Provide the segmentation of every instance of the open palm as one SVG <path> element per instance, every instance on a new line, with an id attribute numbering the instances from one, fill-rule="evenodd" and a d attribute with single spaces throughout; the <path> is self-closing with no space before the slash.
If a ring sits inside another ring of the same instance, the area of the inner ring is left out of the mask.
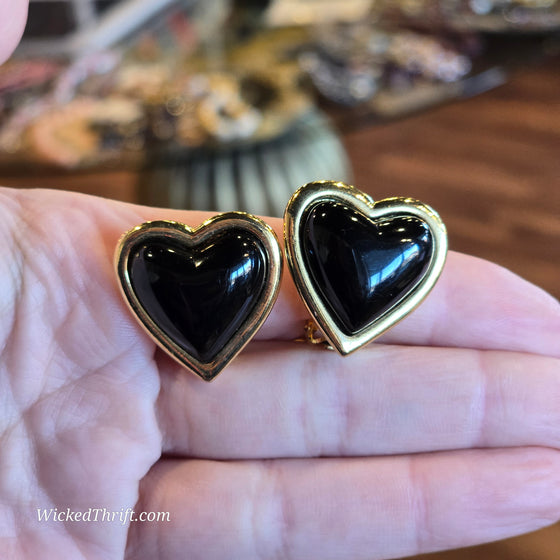
<path id="1" fill-rule="evenodd" d="M 147 219 L 177 219 L 195 227 L 203 220 L 203 214 L 149 209 L 70 193 L 1 190 L 0 195 L 0 346 L 0 548 L 4 559 L 109 559 L 134 558 L 349 560 L 390 558 L 488 541 L 535 529 L 560 518 L 560 307 L 554 299 L 497 266 L 452 253 L 442 278 L 424 305 L 380 340 L 348 358 L 291 341 L 299 335 L 306 315 L 287 274 L 275 309 L 253 342 L 212 385 L 203 383 L 159 352 L 130 315 L 121 298 L 113 269 L 113 252 L 120 234 Z M 38 512 L 98 512 L 98 521 L 38 519 Z M 128 508 L 139 512 L 169 512 L 168 520 L 120 522 Z M 280 232 L 280 220 L 268 220 Z"/>

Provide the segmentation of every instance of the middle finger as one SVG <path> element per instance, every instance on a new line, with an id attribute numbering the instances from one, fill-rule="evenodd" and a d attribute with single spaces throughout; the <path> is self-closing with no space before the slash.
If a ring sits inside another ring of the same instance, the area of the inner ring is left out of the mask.
<path id="1" fill-rule="evenodd" d="M 164 452 L 183 456 L 226 459 L 371 455 L 411 453 L 463 448 L 538 445 L 560 447 L 560 408 L 560 360 L 521 353 L 450 348 L 392 346 L 375 344 L 345 358 L 324 350 L 291 343 L 255 342 L 231 364 L 223 375 L 211 384 L 203 384 L 166 358 L 162 358 L 161 376 L 162 386 L 158 404 L 158 412 L 164 439 Z"/>

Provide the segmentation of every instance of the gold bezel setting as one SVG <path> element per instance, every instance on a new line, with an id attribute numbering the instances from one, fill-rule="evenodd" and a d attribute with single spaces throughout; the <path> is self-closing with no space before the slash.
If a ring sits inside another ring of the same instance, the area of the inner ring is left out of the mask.
<path id="1" fill-rule="evenodd" d="M 323 332 L 327 340 L 340 354 L 345 355 L 369 343 L 393 326 L 416 308 L 428 294 L 435 284 L 444 267 L 447 251 L 447 238 L 446 229 L 441 219 L 435 210 L 415 199 L 398 197 L 381 200 L 376 202 L 366 194 L 351 186 L 343 183 L 331 181 L 321 181 L 307 184 L 300 188 L 292 197 L 286 209 L 284 220 L 284 233 L 287 262 L 298 291 L 317 325 Z M 315 288 L 309 272 L 306 268 L 300 236 L 302 221 L 308 210 L 315 205 L 327 201 L 344 204 L 372 220 L 401 215 L 418 217 L 428 225 L 433 241 L 433 250 L 425 273 L 403 298 L 357 333 L 349 335 L 342 331 L 336 323 Z"/>
<path id="2" fill-rule="evenodd" d="M 257 217 L 241 212 L 228 212 L 211 218 L 195 228 L 178 222 L 161 220 L 146 222 L 125 233 L 120 240 L 115 253 L 115 266 L 122 294 L 133 313 L 149 336 L 176 361 L 191 370 L 205 381 L 212 381 L 251 339 L 270 313 L 278 294 L 282 270 L 282 258 L 281 249 L 275 233 L 269 226 Z M 133 288 L 128 268 L 128 262 L 132 249 L 140 243 L 157 238 L 175 239 L 188 248 L 208 243 L 219 232 L 234 230 L 239 231 L 240 228 L 252 233 L 261 243 L 266 254 L 267 262 L 264 287 L 255 306 L 232 337 L 209 363 L 201 362 L 173 340 L 148 313 Z"/>

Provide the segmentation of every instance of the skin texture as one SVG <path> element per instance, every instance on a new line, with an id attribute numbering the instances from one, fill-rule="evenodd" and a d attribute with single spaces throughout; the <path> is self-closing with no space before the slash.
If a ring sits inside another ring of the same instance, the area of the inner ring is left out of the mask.
<path id="1" fill-rule="evenodd" d="M 72 193 L 0 189 L 0 313 L 0 400 L 0 550 L 6 559 L 223 559 L 350 560 L 391 558 L 490 541 L 536 529 L 560 519 L 560 305 L 552 297 L 496 265 L 452 252 L 440 280 L 424 304 L 380 340 L 347 357 L 292 341 L 300 332 L 307 315 L 286 273 L 277 305 L 255 339 L 213 383 L 206 384 L 167 358 L 146 336 L 122 301 L 113 267 L 113 253 L 120 234 L 146 220 L 175 219 L 196 227 L 207 214 L 145 208 Z M 170 522 L 38 522 L 37 507 L 62 511 L 95 509 L 170 512 Z M 282 221 L 267 219 L 280 235 Z"/>
<path id="2" fill-rule="evenodd" d="M 12 53 L 20 39 L 25 26 L 27 15 L 28 4 L 27 0 L 0 0 L 0 64 L 4 62 Z"/>

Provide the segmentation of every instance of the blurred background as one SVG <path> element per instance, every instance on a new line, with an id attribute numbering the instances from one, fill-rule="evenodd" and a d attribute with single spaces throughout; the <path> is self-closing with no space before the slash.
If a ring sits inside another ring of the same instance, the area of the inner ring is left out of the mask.
<path id="1" fill-rule="evenodd" d="M 30 0 L 29 19 L 22 43 L 10 61 L 0 67 L 0 185 L 65 189 L 158 206 L 218 211 L 241 210 L 280 217 L 291 194 L 307 181 L 326 179 L 349 181 L 376 198 L 409 195 L 436 207 L 448 226 L 451 248 L 499 262 L 560 298 L 560 0 Z M 487 546 L 424 557 L 431 560 L 558 560 L 558 526 L 535 534 Z"/>

